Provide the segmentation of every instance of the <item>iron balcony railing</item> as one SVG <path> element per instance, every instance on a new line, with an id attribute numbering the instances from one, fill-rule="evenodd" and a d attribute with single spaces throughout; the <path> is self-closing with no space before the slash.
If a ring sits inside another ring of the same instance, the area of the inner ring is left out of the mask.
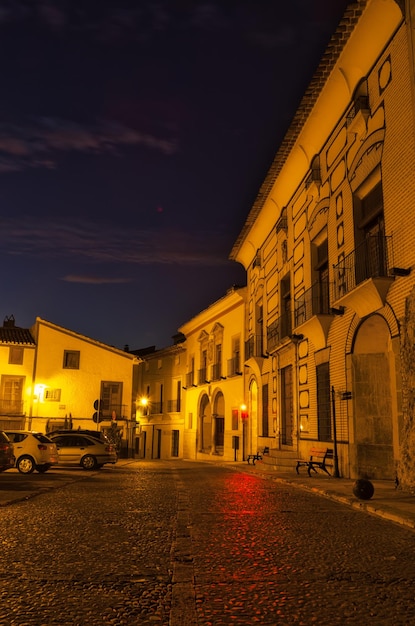
<path id="1" fill-rule="evenodd" d="M 241 369 L 240 361 L 240 357 L 239 355 L 227 360 L 227 376 L 230 377 L 240 375 L 242 374 Z"/>
<path id="2" fill-rule="evenodd" d="M 0 415 L 23 415 L 23 408 L 24 404 L 23 401 L 6 400 L 2 399 L 4 400 L 0 400 Z"/>
<path id="3" fill-rule="evenodd" d="M 195 380 L 194 371 L 193 371 L 186 373 L 186 388 L 190 387 L 195 386 Z"/>
<path id="4" fill-rule="evenodd" d="M 206 367 L 198 370 L 198 385 L 202 385 L 208 383 L 207 376 L 207 369 Z"/>
<path id="5" fill-rule="evenodd" d="M 181 398 L 176 398 L 178 399 L 168 400 L 168 403 L 167 401 L 168 412 L 180 412 L 181 408 Z"/>
<path id="6" fill-rule="evenodd" d="M 378 234 L 373 235 L 368 235 L 364 241 L 334 267 L 334 301 L 355 289 L 357 285 L 370 278 L 377 278 L 390 276 L 389 268 L 392 257 L 392 237 Z"/>
<path id="7" fill-rule="evenodd" d="M 267 344 L 268 352 L 274 349 L 278 344 L 282 342 L 284 338 L 289 337 L 292 333 L 292 327 L 291 312 L 287 310 L 285 313 L 267 327 Z"/>
<path id="8" fill-rule="evenodd" d="M 294 301 L 294 325 L 296 327 L 307 321 L 316 315 L 326 315 L 330 314 L 330 283 L 327 281 L 317 281 L 301 296 Z"/>
<path id="9" fill-rule="evenodd" d="M 163 412 L 163 402 L 150 402 L 152 403 L 148 405 L 148 414 L 154 415 L 155 414 L 162 414 Z"/>
<path id="10" fill-rule="evenodd" d="M 222 374 L 222 370 L 221 363 L 216 363 L 212 365 L 212 380 L 216 381 L 221 379 Z"/>
<path id="11" fill-rule="evenodd" d="M 252 357 L 263 357 L 263 337 L 259 335 L 251 335 L 245 343 L 245 361 Z"/>

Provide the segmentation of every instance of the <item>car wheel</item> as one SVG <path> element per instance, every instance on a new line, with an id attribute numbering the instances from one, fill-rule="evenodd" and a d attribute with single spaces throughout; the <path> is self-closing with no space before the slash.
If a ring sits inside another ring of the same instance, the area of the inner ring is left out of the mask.
<path id="1" fill-rule="evenodd" d="M 97 468 L 97 461 L 95 457 L 91 455 L 85 455 L 81 460 L 81 466 L 86 470 L 93 470 Z"/>
<path id="2" fill-rule="evenodd" d="M 25 474 L 29 474 L 33 472 L 35 468 L 35 462 L 33 458 L 29 456 L 21 456 L 17 461 L 16 466 L 19 472 Z"/>
<path id="3" fill-rule="evenodd" d="M 51 465 L 49 464 L 44 464 L 42 465 L 38 465 L 36 466 L 36 470 L 40 473 L 44 473 L 50 469 Z"/>

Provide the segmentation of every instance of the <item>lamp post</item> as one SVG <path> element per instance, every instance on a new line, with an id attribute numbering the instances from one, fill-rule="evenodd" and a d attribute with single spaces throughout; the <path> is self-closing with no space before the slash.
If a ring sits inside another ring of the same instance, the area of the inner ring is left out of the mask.
<path id="1" fill-rule="evenodd" d="M 148 424 L 149 406 L 149 401 L 148 397 L 144 396 L 142 396 L 139 401 L 139 404 L 141 408 L 141 415 L 142 417 L 146 416 L 147 418 L 147 422 Z M 143 458 L 146 458 L 146 436 L 147 430 L 144 431 L 143 442 L 144 447 L 143 454 Z M 153 447 L 153 441 L 152 443 L 152 449 Z M 153 427 L 153 432 L 154 430 L 154 425 Z"/>

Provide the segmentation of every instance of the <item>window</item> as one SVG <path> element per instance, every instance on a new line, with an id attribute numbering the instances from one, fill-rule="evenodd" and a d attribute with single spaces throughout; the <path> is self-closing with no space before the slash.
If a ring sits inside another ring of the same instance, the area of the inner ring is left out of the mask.
<path id="1" fill-rule="evenodd" d="M 9 349 L 9 364 L 21 365 L 23 364 L 24 348 L 21 346 L 11 346 Z"/>
<path id="2" fill-rule="evenodd" d="M 3 413 L 10 413 L 19 414 L 23 412 L 23 390 L 25 378 L 23 377 L 18 377 L 3 375 L 1 379 L 0 411 Z"/>
<path id="3" fill-rule="evenodd" d="M 317 379 L 317 395 L 318 439 L 321 441 L 330 441 L 332 438 L 331 424 L 330 395 L 329 368 L 329 362 L 318 365 L 316 369 Z"/>
<path id="4" fill-rule="evenodd" d="M 63 364 L 63 368 L 66 369 L 79 369 L 80 359 L 80 351 L 76 351 L 66 350 L 64 351 Z"/>
<path id="5" fill-rule="evenodd" d="M 262 387 L 262 437 L 269 437 L 269 421 L 268 416 L 269 412 L 268 389 L 268 384 L 264 384 Z"/>
<path id="6" fill-rule="evenodd" d="M 263 311 L 263 307 L 262 303 L 257 303 L 256 308 L 256 334 L 257 338 L 256 351 L 255 356 L 263 356 L 263 338 L 264 328 Z"/>
<path id="7" fill-rule="evenodd" d="M 328 242 L 326 238 L 320 245 L 316 246 L 316 256 L 315 273 L 317 277 L 317 282 L 313 284 L 312 305 L 312 315 L 329 314 L 329 276 L 328 253 Z"/>
<path id="8" fill-rule="evenodd" d="M 387 276 L 387 257 L 383 207 L 383 198 L 382 183 L 378 182 L 370 191 L 366 191 L 364 195 L 356 194 L 354 198 L 355 226 L 356 250 L 356 285 L 368 278 Z"/>
<path id="9" fill-rule="evenodd" d="M 176 381 L 176 411 L 179 412 L 180 412 L 181 408 L 181 380 L 177 380 L 179 381 Z"/>
<path id="10" fill-rule="evenodd" d="M 232 430 L 238 430 L 238 423 L 239 411 L 236 407 L 235 409 L 232 409 Z"/>
<path id="11" fill-rule="evenodd" d="M 114 417 L 122 417 L 122 383 L 120 382 L 103 381 L 101 384 L 101 404 L 100 408 L 103 415 L 104 419 L 111 419 Z"/>
<path id="12" fill-rule="evenodd" d="M 195 382 L 194 369 L 195 371 L 195 360 L 193 356 L 192 356 L 190 360 L 188 373 L 186 375 L 186 387 L 189 387 L 194 386 Z"/>
<path id="13" fill-rule="evenodd" d="M 174 457 L 178 457 L 179 455 L 179 430 L 172 430 L 172 439 L 171 456 Z"/>
<path id="14" fill-rule="evenodd" d="M 286 337 L 292 334 L 291 309 L 291 286 L 290 275 L 288 274 L 280 281 L 280 287 L 281 291 L 280 298 L 281 314 L 280 318 L 281 322 L 281 327 L 280 334 L 281 338 Z"/>
<path id="15" fill-rule="evenodd" d="M 44 394 L 44 400 L 47 401 L 60 401 L 61 397 L 61 389 L 45 389 Z"/>
<path id="16" fill-rule="evenodd" d="M 222 360 L 222 345 L 218 343 L 215 347 L 215 361 L 213 365 L 213 380 L 218 380 L 221 378 L 222 374 L 222 366 L 221 368 Z"/>

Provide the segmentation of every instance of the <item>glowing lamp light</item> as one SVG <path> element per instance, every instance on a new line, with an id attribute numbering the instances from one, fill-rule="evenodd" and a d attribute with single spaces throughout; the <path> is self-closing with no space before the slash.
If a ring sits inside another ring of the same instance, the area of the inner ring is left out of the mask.
<path id="1" fill-rule="evenodd" d="M 39 401 L 43 401 L 43 398 L 44 392 L 46 385 L 42 384 L 36 384 L 34 388 L 34 393 L 35 399 L 37 399 Z"/>
<path id="2" fill-rule="evenodd" d="M 142 415 L 148 415 L 149 411 L 149 399 L 146 397 L 144 396 L 140 398 L 139 403 L 140 406 L 142 410 Z"/>
<path id="3" fill-rule="evenodd" d="M 240 407 L 241 417 L 242 420 L 247 420 L 248 418 L 248 413 L 247 406 L 244 404 L 243 403 Z"/>

